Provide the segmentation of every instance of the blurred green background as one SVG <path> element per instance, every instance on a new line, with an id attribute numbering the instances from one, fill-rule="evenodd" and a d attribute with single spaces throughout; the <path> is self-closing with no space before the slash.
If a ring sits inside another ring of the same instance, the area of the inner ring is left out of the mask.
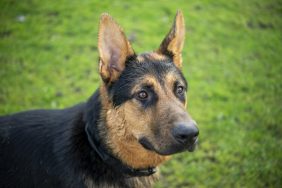
<path id="1" fill-rule="evenodd" d="M 184 61 L 184 73 L 189 82 L 189 111 L 199 125 L 200 135 L 199 148 L 193 153 L 177 154 L 161 168 L 162 176 L 156 187 L 174 188 L 189 187 L 282 187 L 282 85 L 281 81 L 282 65 L 282 1 L 278 0 L 198 0 L 148 1 L 133 0 L 129 1 L 98 1 L 83 0 L 77 1 L 59 0 L 55 1 L 45 0 L 0 0 L 0 111 L 1 115 L 29 109 L 42 108 L 64 108 L 86 100 L 99 85 L 100 80 L 97 70 L 97 36 L 99 17 L 102 12 L 109 12 L 124 29 L 136 52 L 150 51 L 157 48 L 170 27 L 177 9 L 182 9 L 186 20 L 187 36 L 183 55 Z"/>

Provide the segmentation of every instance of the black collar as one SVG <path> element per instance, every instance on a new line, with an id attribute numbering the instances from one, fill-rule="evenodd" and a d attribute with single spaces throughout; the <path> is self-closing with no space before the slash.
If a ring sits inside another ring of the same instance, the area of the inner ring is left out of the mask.
<path id="1" fill-rule="evenodd" d="M 121 172 L 123 175 L 131 177 L 149 176 L 153 174 L 157 171 L 155 167 L 151 167 L 144 169 L 135 169 L 128 166 L 124 164 L 118 159 L 107 152 L 106 149 L 103 148 L 99 141 L 99 136 L 97 130 L 95 131 L 90 131 L 95 129 L 91 128 L 93 129 L 90 129 L 90 125 L 87 123 L 85 127 L 85 131 L 87 135 L 88 140 L 91 146 L 96 152 L 103 161 L 104 162 L 108 165 L 115 169 L 117 172 Z"/>

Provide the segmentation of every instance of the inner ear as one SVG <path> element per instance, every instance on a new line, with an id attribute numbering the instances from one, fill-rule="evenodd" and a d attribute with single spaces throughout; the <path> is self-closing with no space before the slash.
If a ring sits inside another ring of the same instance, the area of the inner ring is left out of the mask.
<path id="1" fill-rule="evenodd" d="M 100 23 L 98 41 L 98 47 L 100 59 L 100 63 L 99 70 L 101 77 L 106 84 L 113 82 L 118 79 L 118 78 L 125 67 L 125 63 L 128 57 L 135 56 L 135 54 L 131 46 L 124 33 L 118 24 L 114 21 L 110 15 L 103 13 L 100 19 Z"/>
<path id="2" fill-rule="evenodd" d="M 182 66 L 182 51 L 184 43 L 185 37 L 185 23 L 183 15 L 181 11 L 177 11 L 174 22 L 169 32 L 164 39 L 161 44 L 157 52 L 169 56 L 173 59 L 174 64 L 179 68 L 183 67 Z"/>

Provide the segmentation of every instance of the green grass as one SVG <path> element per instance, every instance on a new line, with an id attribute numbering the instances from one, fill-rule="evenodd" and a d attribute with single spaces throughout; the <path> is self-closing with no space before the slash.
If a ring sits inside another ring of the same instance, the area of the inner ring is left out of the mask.
<path id="1" fill-rule="evenodd" d="M 198 123 L 200 130 L 200 140 L 198 149 L 193 153 L 177 154 L 161 168 L 162 176 L 156 187 L 216 187 L 282 187 L 282 113 L 282 61 L 282 2 L 278 0 L 208 0 L 198 1 L 194 0 L 154 1 L 90 1 L 86 0 L 76 1 L 20 0 L 2 0 L 0 4 L 0 114 L 6 114 L 23 110 L 38 108 L 63 108 L 86 100 L 98 86 L 100 81 L 97 69 L 97 36 L 99 15 L 103 12 L 109 12 L 122 26 L 133 42 L 133 46 L 137 53 L 157 48 L 170 26 L 177 9 L 182 9 L 186 19 L 187 37 L 183 56 L 184 60 L 184 72 L 189 82 L 189 111 Z"/>

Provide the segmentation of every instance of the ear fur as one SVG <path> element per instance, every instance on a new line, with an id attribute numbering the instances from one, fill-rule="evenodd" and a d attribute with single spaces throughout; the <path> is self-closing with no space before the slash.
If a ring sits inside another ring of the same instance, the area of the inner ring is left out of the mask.
<path id="1" fill-rule="evenodd" d="M 156 51 L 159 53 L 167 55 L 172 57 L 174 64 L 179 68 L 183 67 L 182 66 L 182 51 L 184 43 L 185 37 L 185 23 L 183 15 L 181 11 L 179 10 L 178 10 L 173 24 L 169 32 L 164 39 L 161 44 L 158 50 Z"/>
<path id="2" fill-rule="evenodd" d="M 99 70 L 101 77 L 106 84 L 113 82 L 118 79 L 118 78 L 125 67 L 125 62 L 128 57 L 135 55 L 133 50 L 131 46 L 124 33 L 120 27 L 112 18 L 109 14 L 105 13 L 101 15 L 100 22 L 98 40 L 98 47 L 100 58 L 99 66 Z"/>

